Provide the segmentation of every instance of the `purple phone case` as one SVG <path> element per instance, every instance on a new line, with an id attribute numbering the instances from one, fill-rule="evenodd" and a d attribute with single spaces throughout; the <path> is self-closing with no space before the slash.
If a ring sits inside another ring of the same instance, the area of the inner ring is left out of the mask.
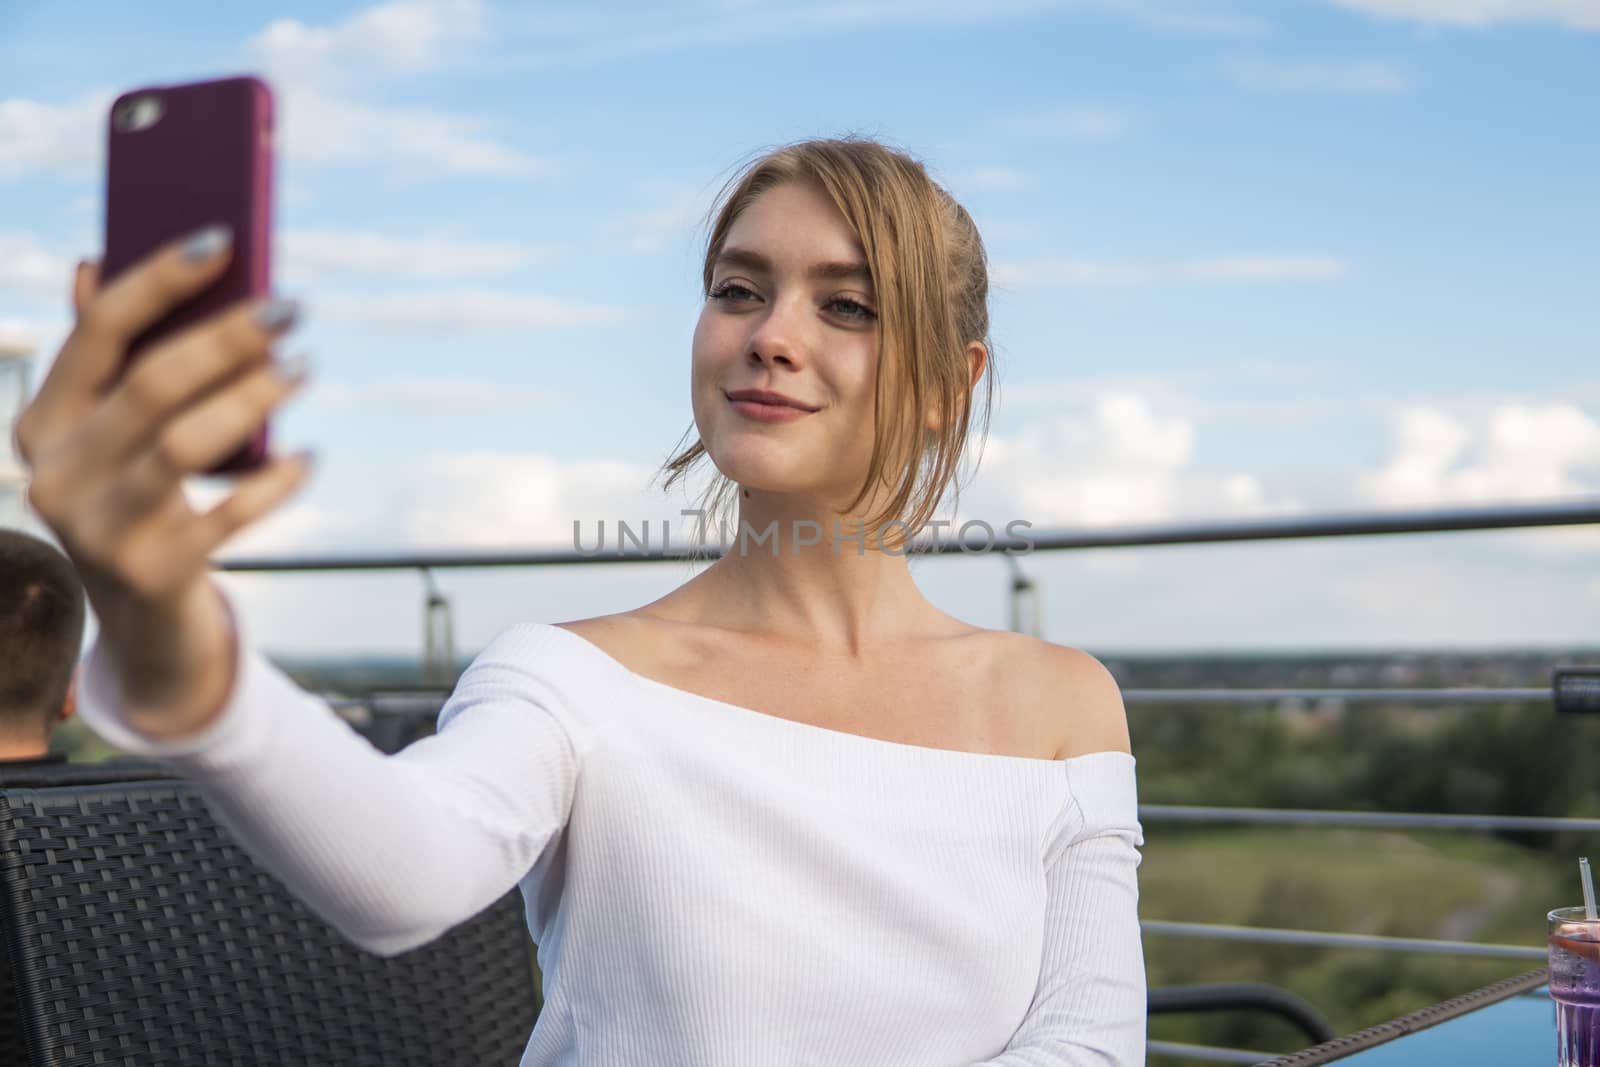
<path id="1" fill-rule="evenodd" d="M 101 266 L 102 285 L 165 244 L 214 223 L 229 226 L 233 237 L 233 256 L 219 280 L 139 336 L 130 347 L 124 367 L 156 341 L 244 300 L 269 294 L 272 181 L 272 96 L 265 82 L 250 76 L 171 86 L 151 86 L 125 93 L 111 106 L 114 117 L 123 101 L 142 94 L 158 94 L 164 107 L 159 120 L 142 131 L 119 130 L 113 118 L 107 118 L 108 141 L 104 253 Z M 261 466 L 267 458 L 269 433 L 265 423 L 246 445 L 208 473 L 218 474 L 244 472 Z"/>

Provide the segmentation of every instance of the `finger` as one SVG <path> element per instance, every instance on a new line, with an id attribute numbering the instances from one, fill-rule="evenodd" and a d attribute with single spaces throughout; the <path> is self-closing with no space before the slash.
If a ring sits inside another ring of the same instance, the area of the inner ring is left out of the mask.
<path id="1" fill-rule="evenodd" d="M 237 532 L 271 511 L 305 484 L 314 465 L 311 452 L 301 452 L 277 459 L 241 480 L 234 492 L 186 527 L 176 547 L 179 555 L 194 555 L 207 558 Z"/>
<path id="2" fill-rule="evenodd" d="M 169 244 L 98 288 L 80 312 L 77 325 L 57 361 L 63 382 L 68 388 L 86 391 L 99 388 L 116 376 L 128 344 L 168 312 L 200 291 L 220 275 L 230 258 L 231 236 L 226 226 L 209 227 Z"/>
<path id="3" fill-rule="evenodd" d="M 99 264 L 94 261 L 80 261 L 75 272 L 72 290 L 72 302 L 75 315 L 80 317 L 98 290 Z"/>
<path id="4" fill-rule="evenodd" d="M 304 483 L 311 467 L 308 452 L 276 459 L 239 482 L 232 493 L 203 514 L 196 515 L 179 494 L 174 494 L 162 508 L 121 532 L 115 543 L 98 554 L 117 584 L 133 590 L 146 599 L 161 600 L 191 582 L 197 574 L 207 569 L 212 551 L 240 529 L 269 512 Z"/>
<path id="5" fill-rule="evenodd" d="M 211 469 L 241 448 L 274 410 L 302 387 L 307 377 L 304 359 L 293 359 L 260 368 L 223 387 L 162 426 L 159 433 L 123 473 L 114 480 L 109 490 L 118 512 L 134 517 L 168 497 L 184 477 Z"/>
<path id="6" fill-rule="evenodd" d="M 262 369 L 274 339 L 292 326 L 299 312 L 293 301 L 271 300 L 259 304 L 239 306 L 208 322 L 196 325 L 137 361 L 114 390 L 99 417 L 94 434 L 96 450 L 107 456 L 122 457 L 166 431 L 168 422 L 186 408 L 254 368 Z M 279 376 L 293 380 L 294 367 L 279 366 Z"/>
<path id="7" fill-rule="evenodd" d="M 173 415 L 226 380 L 239 378 L 238 369 L 260 364 L 266 358 L 274 331 L 281 333 L 293 323 L 295 304 L 271 300 L 257 306 L 243 305 L 190 329 L 138 361 L 107 402 L 84 413 L 82 406 L 69 404 L 43 390 L 17 421 L 17 435 L 22 456 L 30 463 L 46 452 L 59 455 L 59 461 L 35 472 L 42 496 L 65 508 L 69 499 L 99 493 L 108 479 L 118 487 L 112 503 L 139 509 L 147 499 L 165 492 L 173 471 L 161 478 L 143 477 L 125 480 L 131 456 L 158 438 Z"/>
<path id="8" fill-rule="evenodd" d="M 34 399 L 15 421 L 13 428 L 13 440 L 16 454 L 27 464 L 31 464 L 37 441 L 39 423 L 51 421 L 52 399 L 59 391 L 59 383 L 65 371 L 56 369 L 69 366 L 73 360 L 64 344 L 61 354 L 53 363 L 51 369 L 37 391 Z M 80 260 L 75 270 L 72 286 L 72 302 L 75 315 L 81 316 L 84 309 L 93 296 L 98 284 L 98 264 Z"/>

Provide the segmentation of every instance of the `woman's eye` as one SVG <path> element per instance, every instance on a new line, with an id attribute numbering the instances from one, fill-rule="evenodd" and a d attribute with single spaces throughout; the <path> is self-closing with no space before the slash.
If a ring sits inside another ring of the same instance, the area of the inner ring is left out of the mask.
<path id="1" fill-rule="evenodd" d="M 859 319 L 865 321 L 870 320 L 876 317 L 875 313 L 869 308 L 853 300 L 841 297 L 835 299 L 829 303 L 828 307 L 842 307 L 845 317 Z"/>
<path id="2" fill-rule="evenodd" d="M 711 299 L 727 299 L 741 293 L 740 301 L 744 297 L 754 297 L 753 292 L 744 286 L 733 283 L 724 283 L 713 290 L 710 294 Z"/>

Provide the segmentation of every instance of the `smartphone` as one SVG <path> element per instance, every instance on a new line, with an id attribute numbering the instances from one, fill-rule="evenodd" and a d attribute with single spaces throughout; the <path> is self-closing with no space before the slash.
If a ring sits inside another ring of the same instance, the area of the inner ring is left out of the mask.
<path id="1" fill-rule="evenodd" d="M 270 87 L 260 78 L 244 76 L 165 86 L 149 86 L 125 92 L 113 102 L 108 117 L 104 246 L 100 283 L 106 283 L 165 244 L 213 224 L 227 225 L 232 233 L 232 254 L 224 274 L 212 285 L 137 337 L 127 352 L 124 368 L 158 341 L 243 300 L 265 297 L 270 293 L 273 104 Z M 251 440 L 207 474 L 241 474 L 260 467 L 268 457 L 269 427 L 264 423 Z"/>

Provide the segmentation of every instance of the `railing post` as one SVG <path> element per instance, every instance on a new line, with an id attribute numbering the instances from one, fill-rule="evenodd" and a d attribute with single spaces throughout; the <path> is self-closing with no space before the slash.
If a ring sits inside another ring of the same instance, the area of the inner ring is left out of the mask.
<path id="1" fill-rule="evenodd" d="M 1025 574 L 1014 556 L 1008 553 L 1004 557 L 1013 572 L 1010 588 L 1010 629 L 1014 632 L 1023 633 L 1036 637 L 1041 635 L 1041 612 L 1037 584 Z"/>
<path id="2" fill-rule="evenodd" d="M 1600 668 L 1578 667 L 1559 668 L 1554 672 L 1552 690 L 1554 709 L 1558 715 L 1600 715 Z"/>
<path id="3" fill-rule="evenodd" d="M 451 686 L 454 681 L 455 654 L 450 603 L 438 587 L 429 568 L 425 567 L 419 569 L 425 584 L 425 599 L 423 623 L 424 650 L 422 667 L 423 685 Z"/>

